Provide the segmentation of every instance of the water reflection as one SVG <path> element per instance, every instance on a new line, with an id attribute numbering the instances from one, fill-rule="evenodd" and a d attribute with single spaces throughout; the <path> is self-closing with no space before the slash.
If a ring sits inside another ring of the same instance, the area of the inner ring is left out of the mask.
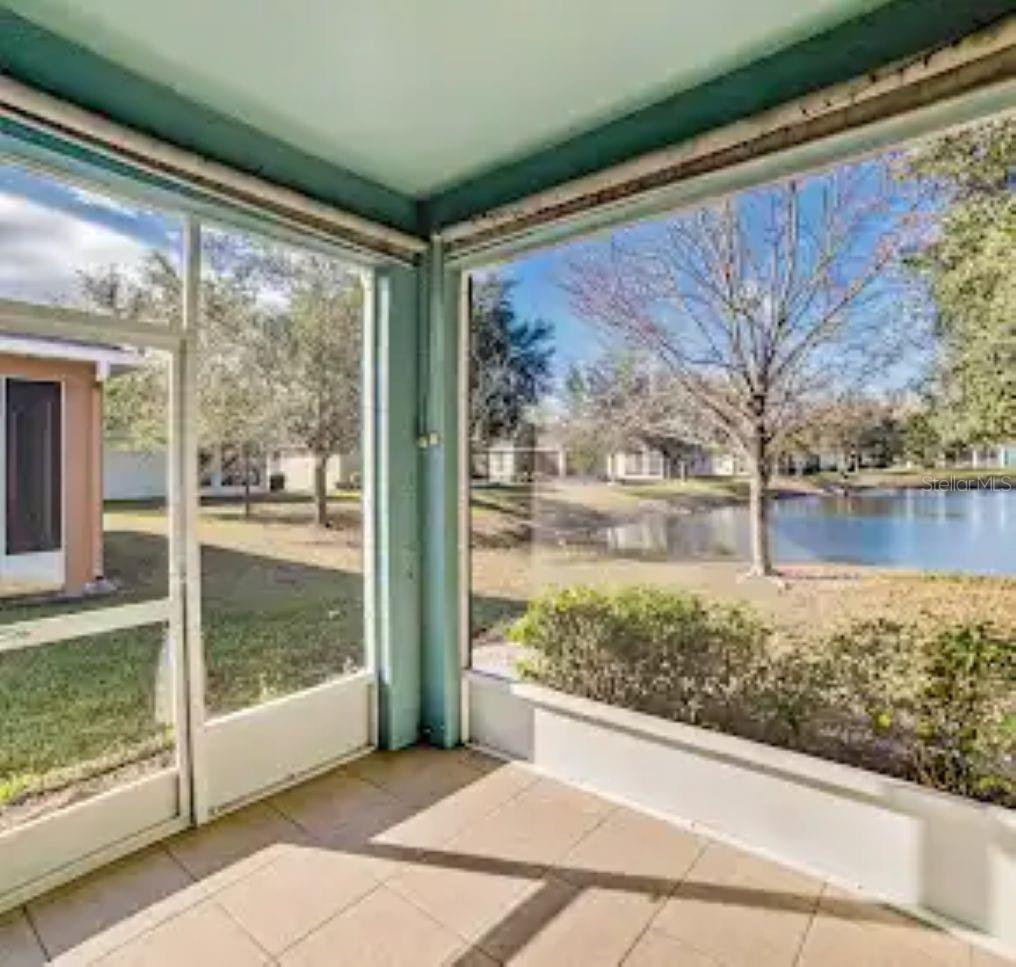
<path id="1" fill-rule="evenodd" d="M 1016 574 L 1016 490 L 925 491 L 906 489 L 867 492 L 855 495 L 793 498 L 775 502 L 771 522 L 775 558 L 779 563 L 824 561 L 987 574 Z M 648 511 L 638 520 L 604 530 L 600 537 L 607 550 L 617 555 L 676 560 L 746 559 L 749 552 L 749 531 L 746 507 L 736 506 L 688 514 Z"/>

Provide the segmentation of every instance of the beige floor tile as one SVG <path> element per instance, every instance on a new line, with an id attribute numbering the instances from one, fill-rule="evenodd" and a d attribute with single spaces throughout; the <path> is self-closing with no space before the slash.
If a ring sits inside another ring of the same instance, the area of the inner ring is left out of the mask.
<path id="1" fill-rule="evenodd" d="M 474 941 L 511 914 L 516 902 L 521 902 L 528 889 L 541 882 L 530 877 L 507 875 L 467 868 L 474 862 L 472 857 L 461 857 L 449 852 L 435 852 L 419 863 L 388 881 L 388 886 L 464 938 Z"/>
<path id="2" fill-rule="evenodd" d="M 386 842 L 421 849 L 441 847 L 466 828 L 507 803 L 536 780 L 532 772 L 520 766 L 505 765 L 501 768 L 478 775 L 474 782 L 451 793 L 427 807 L 416 809 L 401 823 L 386 831 L 382 839 Z"/>
<path id="3" fill-rule="evenodd" d="M 565 811 L 585 818 L 594 824 L 616 809 L 613 804 L 599 796 L 559 781 L 547 778 L 540 778 L 529 787 L 519 798 L 520 803 L 530 810 L 534 815 L 539 814 L 551 818 Z"/>
<path id="4" fill-rule="evenodd" d="M 664 902 L 663 898 L 641 893 L 598 888 L 583 888 L 508 961 L 514 965 L 574 965 L 578 967 L 593 967 L 619 964 L 641 935 Z"/>
<path id="5" fill-rule="evenodd" d="M 807 967 L 1000 967 L 1011 962 L 875 904 L 826 887 L 808 876 L 695 835 L 537 774 L 526 766 L 501 762 L 471 750 L 418 749 L 370 756 L 304 785 L 96 872 L 0 918 L 0 967 L 38 967 L 49 952 L 64 966 L 96 963 L 239 967 L 281 957 L 283 964 L 455 964 L 459 967 L 489 967 L 494 963 L 685 965 L 689 967 L 770 967 L 799 963 Z"/>
<path id="6" fill-rule="evenodd" d="M 497 967 L 498 962 L 477 948 L 473 947 L 467 949 L 463 952 L 456 954 L 452 959 L 448 961 L 449 967 Z"/>
<path id="7" fill-rule="evenodd" d="M 459 937 L 433 920 L 406 900 L 382 886 L 347 910 L 332 919 L 283 955 L 279 962 L 287 967 L 313 967 L 342 964 L 420 967 L 443 964 L 453 960 L 458 953 L 465 953 L 465 946 Z"/>
<path id="8" fill-rule="evenodd" d="M 1009 957 L 983 949 L 977 947 L 973 947 L 971 953 L 971 967 L 1016 967 L 1016 955 Z"/>
<path id="9" fill-rule="evenodd" d="M 268 963 L 268 957 L 241 928 L 213 901 L 207 901 L 167 922 L 118 949 L 99 962 L 105 967 L 225 967 L 243 967 Z"/>
<path id="10" fill-rule="evenodd" d="M 168 841 L 167 848 L 176 860 L 208 891 L 213 892 L 240 879 L 281 855 L 286 846 L 304 844 L 310 841 L 307 832 L 265 804 L 255 804 L 202 827 L 184 833 Z"/>
<path id="11" fill-rule="evenodd" d="M 551 923 L 564 912 L 579 895 L 579 891 L 571 885 L 552 877 L 533 882 L 515 902 L 512 910 L 507 910 L 497 923 L 475 942 L 474 946 L 479 948 L 499 962 L 507 963 L 526 948 Z"/>
<path id="12" fill-rule="evenodd" d="M 687 873 L 704 847 L 703 841 L 692 833 L 679 829 L 673 825 L 629 809 L 616 809 L 556 864 L 555 874 L 578 885 L 619 886 L 654 894 L 669 893 Z"/>
<path id="13" fill-rule="evenodd" d="M 200 901 L 203 895 L 184 870 L 161 848 L 155 847 L 127 857 L 30 902 L 28 910 L 39 936 L 49 955 L 74 953 L 73 959 L 82 961 L 96 957 Z"/>
<path id="14" fill-rule="evenodd" d="M 393 753 L 377 753 L 351 763 L 348 767 L 352 773 L 381 788 L 405 802 L 418 806 L 427 806 L 477 781 L 480 771 L 463 760 L 458 751 L 450 751 L 420 746 Z"/>
<path id="15" fill-rule="evenodd" d="M 453 751 L 463 763 L 482 772 L 492 771 L 509 764 L 506 760 L 469 747 L 463 747 Z"/>
<path id="16" fill-rule="evenodd" d="M 277 954 L 308 934 L 331 917 L 373 890 L 379 884 L 359 858 L 317 846 L 295 846 L 289 848 L 285 855 L 218 893 L 215 898 L 237 922 L 270 954 Z"/>
<path id="17" fill-rule="evenodd" d="M 885 907 L 864 901 L 839 890 L 827 888 L 821 897 L 818 913 L 811 926 L 801 953 L 800 964 L 805 965 L 829 965 L 835 967 L 863 963 L 872 967 L 965 967 L 970 961 L 969 946 L 955 937 Z"/>
<path id="18" fill-rule="evenodd" d="M 793 964 L 815 910 L 822 884 L 811 877 L 726 846 L 714 843 L 706 848 L 653 923 L 653 927 L 733 967 L 764 967 Z"/>
<path id="19" fill-rule="evenodd" d="M 396 804 L 395 798 L 375 785 L 365 781 L 343 769 L 295 787 L 273 798 L 270 804 L 313 835 L 325 835 L 347 823 L 356 821 L 380 809 L 390 808 Z"/>
<path id="20" fill-rule="evenodd" d="M 0 916 L 0 967 L 37 967 L 46 961 L 45 954 L 23 910 L 19 908 Z"/>
<path id="21" fill-rule="evenodd" d="M 722 967 L 722 963 L 688 945 L 659 931 L 650 929 L 641 937 L 623 962 L 626 967 Z"/>
<path id="22" fill-rule="evenodd" d="M 557 862 L 603 819 L 613 807 L 603 799 L 544 778 L 526 789 L 502 807 L 467 828 L 443 849 L 488 859 L 492 867 L 499 865 L 506 874 L 532 875 L 532 871 L 523 868 L 511 869 L 510 864 L 530 865 L 541 868 Z"/>
<path id="23" fill-rule="evenodd" d="M 358 857 L 378 881 L 384 881 L 408 868 L 415 862 L 419 850 L 398 833 L 401 825 L 414 815 L 414 809 L 406 804 L 396 801 L 394 806 L 381 808 L 314 839 L 316 843 L 334 851 Z"/>

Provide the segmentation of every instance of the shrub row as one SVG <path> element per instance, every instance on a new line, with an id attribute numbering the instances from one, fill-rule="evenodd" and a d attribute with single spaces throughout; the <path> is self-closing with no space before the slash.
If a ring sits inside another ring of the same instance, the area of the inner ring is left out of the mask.
<path id="1" fill-rule="evenodd" d="M 944 627 L 932 633 L 907 623 L 877 620 L 859 622 L 818 640 L 810 650 L 788 646 L 748 608 L 710 602 L 696 595 L 653 587 L 633 587 L 613 592 L 576 586 L 539 596 L 511 629 L 508 637 L 524 647 L 518 666 L 526 678 L 572 694 L 841 761 L 982 800 L 1016 807 L 1016 643 L 985 624 Z"/>

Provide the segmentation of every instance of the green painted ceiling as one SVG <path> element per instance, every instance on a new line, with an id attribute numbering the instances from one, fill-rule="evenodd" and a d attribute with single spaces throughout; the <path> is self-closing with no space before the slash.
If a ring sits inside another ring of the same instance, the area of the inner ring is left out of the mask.
<path id="1" fill-rule="evenodd" d="M 0 66 L 13 75 L 166 138 L 404 228 L 448 221 L 639 152 L 697 127 L 730 119 L 965 31 L 1014 7 L 1012 0 L 471 0 L 20 0 L 0 4 Z"/>

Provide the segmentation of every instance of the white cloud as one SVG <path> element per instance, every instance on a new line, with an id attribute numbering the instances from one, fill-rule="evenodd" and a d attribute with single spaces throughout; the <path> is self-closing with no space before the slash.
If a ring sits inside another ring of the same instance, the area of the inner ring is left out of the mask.
<path id="1" fill-rule="evenodd" d="M 148 247 L 136 238 L 95 222 L 80 218 L 0 190 L 0 297 L 49 304 L 67 303 L 74 300 L 77 272 L 115 264 L 134 266 L 140 262 Z"/>
<path id="2" fill-rule="evenodd" d="M 92 208 L 96 208 L 122 216 L 132 218 L 137 218 L 142 214 L 140 210 L 125 202 L 73 185 L 62 185 L 63 190 L 79 203 Z"/>

